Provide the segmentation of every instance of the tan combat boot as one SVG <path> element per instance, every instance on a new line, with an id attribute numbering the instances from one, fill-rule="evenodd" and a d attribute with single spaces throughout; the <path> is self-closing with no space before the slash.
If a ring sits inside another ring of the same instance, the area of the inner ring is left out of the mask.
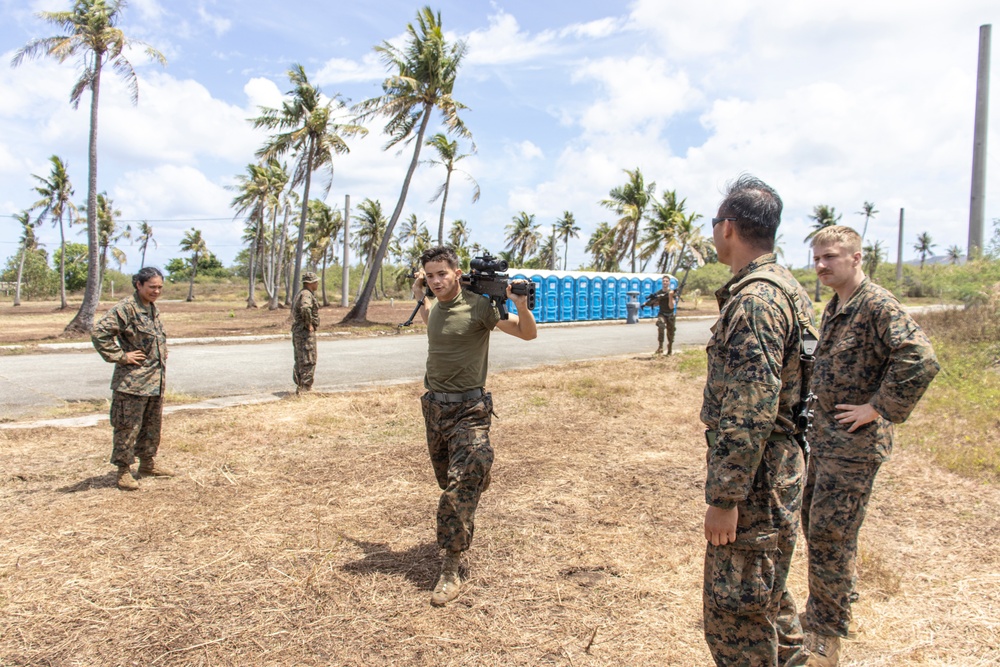
<path id="1" fill-rule="evenodd" d="M 839 654 L 841 638 L 836 636 L 828 636 L 807 632 L 805 635 L 805 646 L 810 654 L 805 667 L 837 667 L 839 663 Z"/>
<path id="2" fill-rule="evenodd" d="M 661 344 L 656 350 L 653 354 L 653 356 L 659 356 L 663 355 L 663 348 Z"/>
<path id="3" fill-rule="evenodd" d="M 431 597 L 431 605 L 436 606 L 443 606 L 458 597 L 461 586 L 461 580 L 459 574 L 460 552 L 447 551 L 444 556 L 440 575 Z"/>
<path id="4" fill-rule="evenodd" d="M 140 487 L 137 481 L 133 478 L 131 470 L 129 466 L 119 465 L 118 468 L 116 485 L 119 489 L 128 491 L 139 490 Z"/>
<path id="5" fill-rule="evenodd" d="M 160 464 L 156 463 L 154 458 L 148 458 L 144 459 L 140 458 L 140 463 L 138 469 L 138 473 L 142 476 L 169 477 L 173 477 L 176 473 Z"/>

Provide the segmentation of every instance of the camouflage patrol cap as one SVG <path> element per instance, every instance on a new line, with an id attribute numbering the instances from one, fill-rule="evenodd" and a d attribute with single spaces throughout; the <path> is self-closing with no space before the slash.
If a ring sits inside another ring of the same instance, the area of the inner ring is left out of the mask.
<path id="1" fill-rule="evenodd" d="M 311 271 L 307 271 L 302 274 L 302 284 L 311 283 L 316 283 L 320 281 L 317 274 Z"/>

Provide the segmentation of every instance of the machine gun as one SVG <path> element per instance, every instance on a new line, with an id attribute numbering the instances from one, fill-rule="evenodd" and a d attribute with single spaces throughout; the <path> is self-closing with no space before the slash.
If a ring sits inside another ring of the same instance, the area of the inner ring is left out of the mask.
<path id="1" fill-rule="evenodd" d="M 462 276 L 461 281 L 469 290 L 487 297 L 494 303 L 502 320 L 508 319 L 508 312 L 506 308 L 507 295 L 506 290 L 509 283 L 512 293 L 527 296 L 528 302 L 527 306 L 529 310 L 534 309 L 536 286 L 534 282 L 512 282 L 507 276 L 508 264 L 505 260 L 493 257 L 487 252 L 483 256 L 473 258 L 470 263 L 470 273 Z"/>
<path id="2" fill-rule="evenodd" d="M 817 399 L 816 395 L 811 390 L 811 380 L 816 359 L 815 354 L 819 342 L 813 333 L 803 327 L 800 334 L 800 353 L 801 373 L 800 400 L 793 408 L 797 433 L 794 437 L 807 457 L 810 451 L 806 435 L 811 425 L 814 414 L 813 407 Z"/>

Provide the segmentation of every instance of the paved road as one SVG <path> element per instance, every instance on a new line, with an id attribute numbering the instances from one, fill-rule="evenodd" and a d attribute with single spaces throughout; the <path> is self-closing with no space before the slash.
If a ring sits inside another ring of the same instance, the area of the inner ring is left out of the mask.
<path id="1" fill-rule="evenodd" d="M 293 362 L 291 341 L 285 340 L 240 344 L 171 345 L 168 369 L 168 387 L 173 391 L 201 398 L 274 394 L 295 389 L 290 376 Z M 68 401 L 110 398 L 111 367 L 93 352 L 33 354 L 0 357 L 0 419 L 25 419 Z M 652 319 L 632 325 L 621 323 L 579 326 L 541 326 L 537 340 L 527 343 L 498 332 L 492 336 L 490 365 L 492 372 L 579 360 L 652 352 L 656 343 L 656 331 Z M 320 338 L 318 345 L 319 361 L 313 388 L 328 391 L 419 380 L 423 375 L 426 356 L 426 337 L 420 333 L 364 338 Z M 705 345 L 713 318 L 679 320 L 676 340 L 679 345 Z"/>

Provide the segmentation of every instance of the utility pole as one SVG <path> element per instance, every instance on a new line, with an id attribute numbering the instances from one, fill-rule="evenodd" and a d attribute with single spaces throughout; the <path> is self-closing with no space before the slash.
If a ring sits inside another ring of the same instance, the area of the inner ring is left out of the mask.
<path id="1" fill-rule="evenodd" d="M 981 255 L 983 248 L 983 232 L 985 212 L 985 192 L 987 147 L 991 26 L 987 24 L 980 26 L 980 30 L 974 134 L 972 177 L 969 219 L 969 228 L 967 257 L 970 261 Z"/>
<path id="2" fill-rule="evenodd" d="M 350 196 L 348 193 L 345 198 L 343 233 L 343 256 L 342 279 L 342 288 L 341 307 L 348 307 L 349 303 L 350 262 L 349 239 L 350 211 Z"/>
<path id="3" fill-rule="evenodd" d="M 903 232 L 904 228 L 904 209 L 900 208 L 899 216 L 898 245 L 897 253 L 896 278 L 897 290 L 902 285 L 903 243 L 904 236 Z"/>

